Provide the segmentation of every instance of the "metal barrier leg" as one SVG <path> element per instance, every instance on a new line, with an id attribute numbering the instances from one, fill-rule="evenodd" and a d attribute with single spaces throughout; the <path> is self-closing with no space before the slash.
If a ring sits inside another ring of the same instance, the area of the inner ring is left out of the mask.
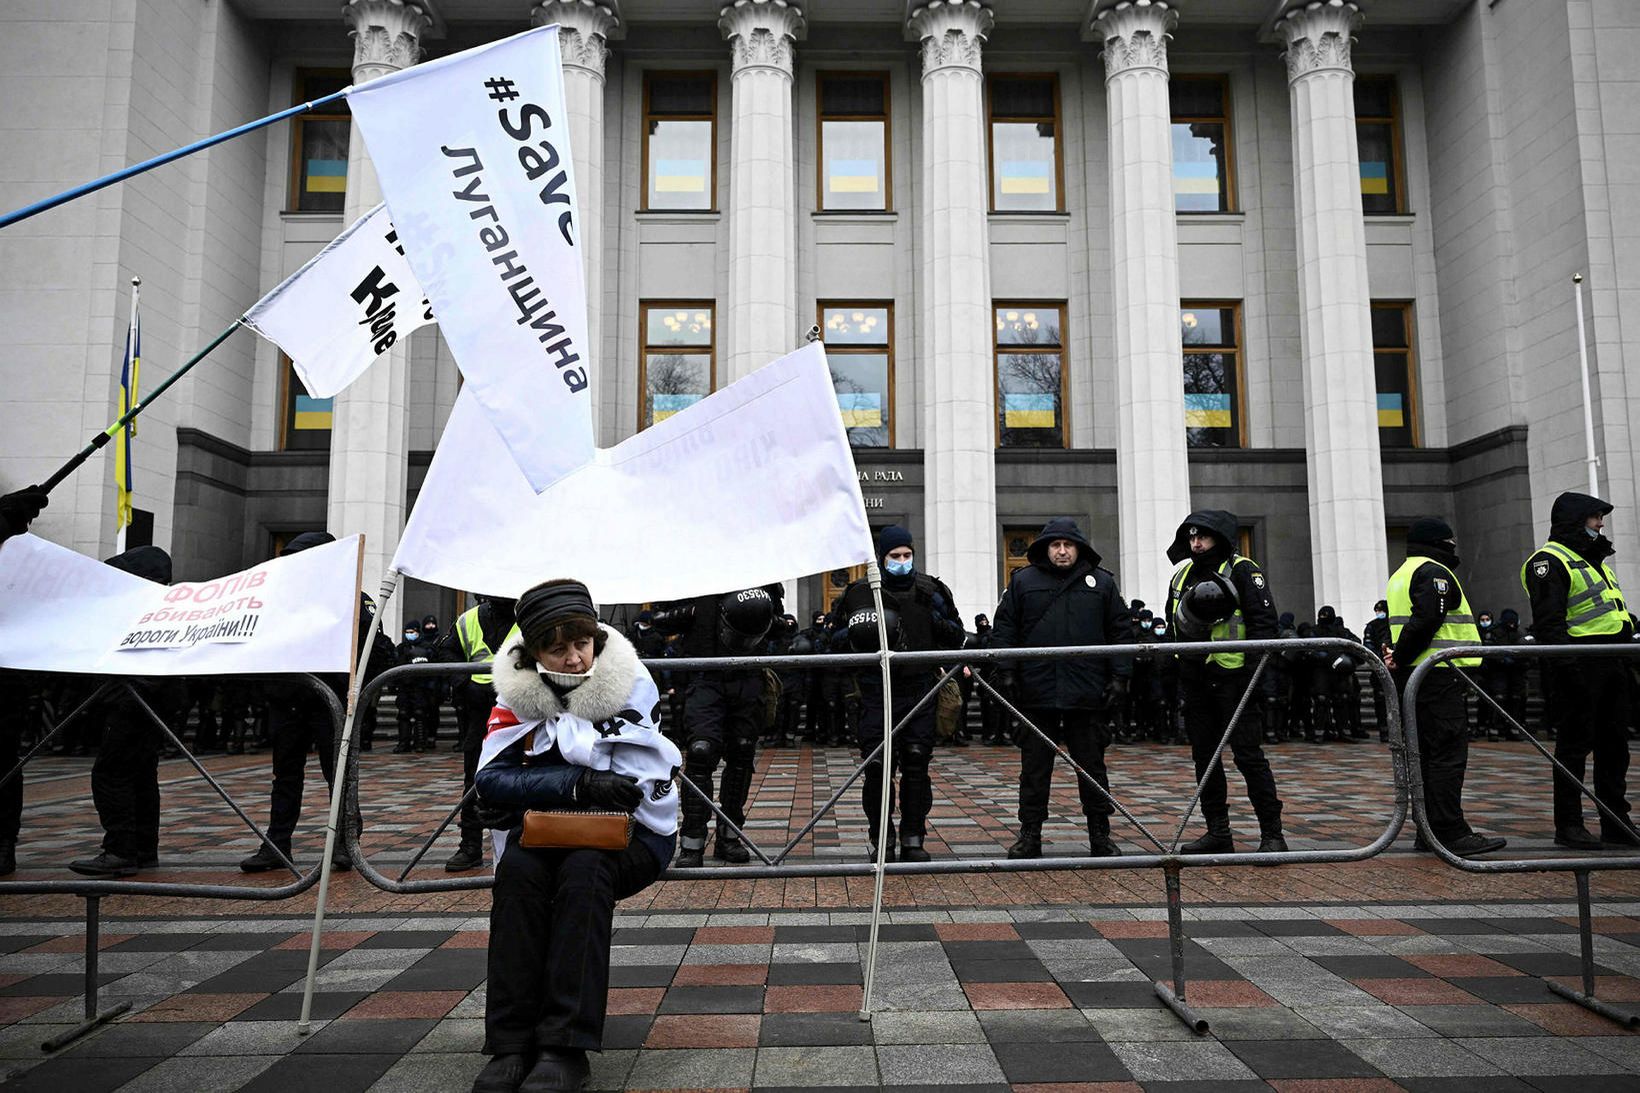
<path id="1" fill-rule="evenodd" d="M 1640 1015 L 1615 1007 L 1595 997 L 1595 980 L 1589 870 L 1576 870 L 1574 876 L 1577 884 L 1579 919 L 1582 991 L 1578 991 L 1551 980 L 1546 982 L 1550 991 L 1629 1028 L 1640 1027 Z"/>
<path id="2" fill-rule="evenodd" d="M 1163 865 L 1166 884 L 1173 986 L 1158 982 L 1154 984 L 1156 994 L 1185 1024 L 1198 1034 L 1206 1034 L 1209 1028 L 1209 1022 L 1195 1013 L 1186 1002 L 1184 959 L 1185 938 L 1182 922 L 1181 866 L 1175 859 Z"/>
<path id="3" fill-rule="evenodd" d="M 74 1028 L 41 1043 L 41 1051 L 49 1053 L 58 1049 L 127 1012 L 132 1005 L 129 1001 L 121 1002 L 107 1010 L 98 1012 L 98 969 L 100 929 L 100 895 L 87 895 L 86 899 L 84 1020 Z"/>

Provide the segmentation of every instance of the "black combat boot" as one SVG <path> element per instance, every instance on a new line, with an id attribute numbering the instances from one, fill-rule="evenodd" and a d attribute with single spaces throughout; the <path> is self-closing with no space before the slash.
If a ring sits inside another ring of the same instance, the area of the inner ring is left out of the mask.
<path id="1" fill-rule="evenodd" d="M 1020 835 L 1007 851 L 1007 858 L 1011 860 L 1036 859 L 1042 856 L 1041 824 L 1026 824 L 1021 827 Z"/>
<path id="2" fill-rule="evenodd" d="M 704 847 L 691 848 L 687 847 L 680 847 L 674 863 L 675 868 L 683 869 L 700 868 L 704 863 Z"/>
<path id="3" fill-rule="evenodd" d="M 931 855 L 923 848 L 923 838 L 919 836 L 904 836 L 901 841 L 899 853 L 899 860 L 903 862 L 927 862 L 931 860 Z"/>
<path id="4" fill-rule="evenodd" d="M 584 1050 L 561 1048 L 544 1048 L 534 1066 L 518 1088 L 521 1093 L 570 1093 L 585 1089 L 589 1078 L 589 1064 Z"/>
<path id="5" fill-rule="evenodd" d="M 495 1055 L 479 1073 L 471 1089 L 471 1093 L 516 1093 L 525 1076 L 529 1074 L 535 1063 L 535 1054 L 515 1054 Z"/>
<path id="6" fill-rule="evenodd" d="M 444 870 L 449 873 L 457 873 L 479 868 L 484 861 L 481 835 L 463 835 L 457 851 L 444 863 Z"/>
<path id="7" fill-rule="evenodd" d="M 1120 856 L 1122 851 L 1111 838 L 1108 817 L 1095 820 L 1091 820 L 1089 826 L 1089 835 L 1090 857 L 1111 857 Z"/>
<path id="8" fill-rule="evenodd" d="M 720 831 L 716 837 L 713 856 L 720 861 L 736 864 L 743 864 L 750 861 L 751 856 L 749 851 L 742 840 L 731 833 Z"/>
<path id="9" fill-rule="evenodd" d="M 1232 832 L 1228 820 L 1228 816 L 1208 818 L 1206 833 L 1194 840 L 1181 846 L 1180 854 L 1212 854 L 1233 853 L 1235 849 Z"/>

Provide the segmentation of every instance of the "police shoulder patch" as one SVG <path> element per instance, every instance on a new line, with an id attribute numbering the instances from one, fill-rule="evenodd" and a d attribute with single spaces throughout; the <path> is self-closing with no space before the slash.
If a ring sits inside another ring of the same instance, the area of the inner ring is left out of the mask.
<path id="1" fill-rule="evenodd" d="M 1432 579 L 1433 586 L 1438 593 L 1445 594 L 1449 589 L 1449 582 L 1444 578 L 1437 577 Z"/>
<path id="2" fill-rule="evenodd" d="M 1533 568 L 1534 573 L 1538 578 L 1546 577 L 1549 570 L 1549 564 L 1545 561 L 1539 561 Z"/>
<path id="3" fill-rule="evenodd" d="M 1085 576 L 1085 582 L 1088 587 L 1093 588 L 1097 587 L 1097 580 L 1095 574 L 1089 574 Z"/>
<path id="4" fill-rule="evenodd" d="M 1256 572 L 1252 575 L 1251 580 L 1254 586 L 1261 589 L 1265 587 L 1266 582 L 1262 573 Z"/>

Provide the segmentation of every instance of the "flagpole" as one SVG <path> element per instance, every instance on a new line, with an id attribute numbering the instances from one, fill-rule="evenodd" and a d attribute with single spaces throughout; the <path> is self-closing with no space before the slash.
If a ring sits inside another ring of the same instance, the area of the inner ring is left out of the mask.
<path id="1" fill-rule="evenodd" d="M 310 943 L 309 956 L 297 1029 L 298 1035 L 307 1035 L 310 1030 L 311 1007 L 316 980 L 324 919 L 327 905 L 340 817 L 347 790 L 352 738 L 356 724 L 358 694 L 374 643 L 374 633 L 396 591 L 400 575 L 396 569 L 389 568 L 383 577 L 379 590 L 379 600 L 348 685 L 346 714 L 335 763 L 319 886 Z M 358 566 L 362 584 L 363 548 L 364 539 L 361 535 Z"/>
<path id="2" fill-rule="evenodd" d="M 351 85 L 342 90 L 219 133 L 123 169 L 0 216 L 1 229 L 101 189 L 200 151 L 342 98 L 353 89 Z"/>
<path id="3" fill-rule="evenodd" d="M 108 444 L 124 426 L 135 418 L 180 378 L 229 338 L 244 321 L 244 317 L 240 316 L 152 391 L 150 395 L 144 398 L 104 430 L 95 435 L 81 450 L 40 485 L 40 489 L 48 493 L 79 467 L 95 452 Z"/>
<path id="4" fill-rule="evenodd" d="M 124 361 L 122 365 L 120 410 L 122 419 L 133 405 L 138 387 L 137 365 L 140 360 L 140 276 L 132 276 L 132 293 Z M 116 433 L 123 448 L 122 458 L 117 460 L 116 485 L 116 527 L 115 554 L 123 554 L 126 549 L 128 527 L 130 522 L 126 517 L 126 508 L 131 505 L 130 488 L 133 452 L 131 440 L 135 435 L 134 420 Z"/>

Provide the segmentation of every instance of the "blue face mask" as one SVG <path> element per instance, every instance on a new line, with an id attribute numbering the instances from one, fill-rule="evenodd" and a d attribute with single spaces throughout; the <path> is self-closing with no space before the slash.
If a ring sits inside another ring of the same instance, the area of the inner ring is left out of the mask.
<path id="1" fill-rule="evenodd" d="M 914 558 L 903 560 L 885 559 L 885 570 L 889 575 L 900 577 L 911 575 L 914 570 Z"/>
<path id="2" fill-rule="evenodd" d="M 404 639 L 409 642 L 414 642 L 418 640 L 419 636 L 419 631 L 406 631 L 404 634 Z"/>
<path id="3" fill-rule="evenodd" d="M 1601 534 L 1601 530 L 1586 526 L 1585 529 L 1586 535 L 1591 539 L 1598 539 Z"/>

